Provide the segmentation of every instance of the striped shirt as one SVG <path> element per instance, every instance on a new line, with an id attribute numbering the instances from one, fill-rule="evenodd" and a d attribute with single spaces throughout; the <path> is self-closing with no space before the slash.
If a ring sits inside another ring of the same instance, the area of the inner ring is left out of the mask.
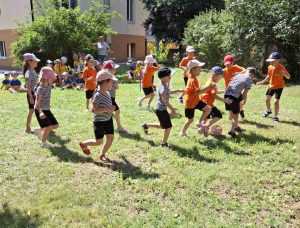
<path id="1" fill-rule="evenodd" d="M 93 106 L 96 108 L 108 108 L 112 107 L 112 100 L 109 92 L 106 92 L 106 94 L 101 93 L 100 91 L 96 91 L 92 99 Z M 110 120 L 112 117 L 112 113 L 108 113 L 104 112 L 106 113 L 94 113 L 94 122 L 101 122 Z"/>
<path id="2" fill-rule="evenodd" d="M 37 94 L 35 95 L 40 97 L 40 109 L 43 110 L 50 110 L 50 106 L 51 90 L 52 89 L 51 85 L 47 86 L 40 86 L 42 85 L 38 86 L 36 93 Z"/>
<path id="3" fill-rule="evenodd" d="M 33 90 L 34 92 L 35 87 L 36 87 L 38 80 L 38 76 L 36 72 L 34 71 L 36 70 L 27 70 L 25 74 L 25 78 L 27 79 L 27 88 L 30 88 L 32 92 Z"/>
<path id="4" fill-rule="evenodd" d="M 170 94 L 170 90 L 168 86 L 162 84 L 158 89 L 157 94 L 158 92 L 157 105 L 157 110 L 162 111 L 167 110 L 167 105 L 169 101 Z M 165 103 L 163 99 L 163 97 L 165 99 Z"/>

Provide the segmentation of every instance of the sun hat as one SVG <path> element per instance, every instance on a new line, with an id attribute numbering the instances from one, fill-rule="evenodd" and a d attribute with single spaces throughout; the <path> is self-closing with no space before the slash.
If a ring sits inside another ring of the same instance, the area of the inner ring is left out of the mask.
<path id="1" fill-rule="evenodd" d="M 206 64 L 203 62 L 201 62 L 197 60 L 193 60 L 189 61 L 189 62 L 187 66 L 188 71 L 191 71 L 193 68 L 198 67 L 202 67 Z"/>
<path id="2" fill-rule="evenodd" d="M 54 59 L 54 64 L 62 63 L 61 62 L 61 60 L 60 59 L 56 59 L 55 61 Z"/>
<path id="3" fill-rule="evenodd" d="M 45 66 L 47 67 L 43 67 L 40 71 L 40 75 L 41 79 L 51 80 L 55 80 L 57 76 L 57 75 L 53 70 L 51 67 Z"/>
<path id="4" fill-rule="evenodd" d="M 232 55 L 226 55 L 224 58 L 224 64 L 225 66 L 230 65 L 234 63 L 234 56 Z"/>
<path id="5" fill-rule="evenodd" d="M 195 48 L 192 46 L 187 46 L 186 49 L 187 54 L 188 53 L 195 52 Z"/>
<path id="6" fill-rule="evenodd" d="M 211 70 L 212 73 L 216 75 L 220 75 L 224 73 L 224 71 L 222 67 L 218 66 L 214 66 Z"/>
<path id="7" fill-rule="evenodd" d="M 40 62 L 40 58 L 39 60 L 35 55 L 36 54 L 30 53 L 26 53 L 23 55 L 24 61 L 33 61 Z"/>
<path id="8" fill-rule="evenodd" d="M 101 82 L 106 80 L 110 80 L 117 81 L 117 78 L 113 75 L 107 70 L 102 70 L 98 72 L 96 78 L 97 82 Z"/>
<path id="9" fill-rule="evenodd" d="M 161 79 L 165 77 L 171 77 L 172 72 L 169 68 L 165 67 L 166 68 L 161 68 L 158 72 L 158 78 Z"/>
<path id="10" fill-rule="evenodd" d="M 68 60 L 68 58 L 64 56 L 61 57 L 61 62 L 64 64 L 66 64 Z"/>
<path id="11" fill-rule="evenodd" d="M 91 54 L 87 54 L 84 58 L 86 61 L 93 60 L 94 60 L 94 58 Z"/>
<path id="12" fill-rule="evenodd" d="M 265 61 L 270 62 L 272 62 L 278 60 L 280 60 L 282 57 L 280 53 L 278 52 L 272 52 L 268 59 Z"/>
<path id="13" fill-rule="evenodd" d="M 49 64 L 53 64 L 53 61 L 51 60 L 47 60 L 46 63 Z"/>
<path id="14" fill-rule="evenodd" d="M 103 64 L 103 69 L 111 70 L 113 69 L 117 69 L 121 66 L 117 64 L 112 60 L 107 60 L 109 61 L 105 61 Z"/>
<path id="15" fill-rule="evenodd" d="M 147 64 L 152 64 L 157 63 L 157 62 L 153 55 L 147 55 L 145 58 L 145 59 L 144 63 Z"/>

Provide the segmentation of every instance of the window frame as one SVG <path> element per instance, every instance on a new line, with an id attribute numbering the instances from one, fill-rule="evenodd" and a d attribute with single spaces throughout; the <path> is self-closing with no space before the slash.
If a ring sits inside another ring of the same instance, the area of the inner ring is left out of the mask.
<path id="1" fill-rule="evenodd" d="M 135 14 L 134 16 L 135 8 L 135 0 L 127 0 L 126 3 L 127 5 L 126 6 L 127 22 L 129 24 L 134 24 L 135 22 Z"/>
<path id="2" fill-rule="evenodd" d="M 3 53 L 3 55 L 0 54 L 0 59 L 7 59 L 7 54 L 5 41 L 2 41 L 1 39 L 0 43 L 0 47 L 2 50 L 0 53 L 4 52 Z"/>

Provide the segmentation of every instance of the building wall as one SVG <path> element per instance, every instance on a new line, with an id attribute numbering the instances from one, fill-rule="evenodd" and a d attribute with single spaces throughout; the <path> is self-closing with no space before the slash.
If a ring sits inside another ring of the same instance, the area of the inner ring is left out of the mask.
<path id="1" fill-rule="evenodd" d="M 5 41 L 6 51 L 7 57 L 3 59 L 0 59 L 0 68 L 11 68 L 13 65 L 14 60 L 12 57 L 11 48 L 11 44 L 16 40 L 18 35 L 16 30 L 14 29 L 6 29 L 4 30 L 0 30 L 0 41 Z"/>

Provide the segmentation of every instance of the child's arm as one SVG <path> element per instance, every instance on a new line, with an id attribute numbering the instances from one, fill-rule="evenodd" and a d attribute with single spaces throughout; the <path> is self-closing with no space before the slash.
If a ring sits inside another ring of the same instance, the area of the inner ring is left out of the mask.
<path id="1" fill-rule="evenodd" d="M 291 76 L 288 72 L 284 71 L 282 71 L 283 76 L 287 79 L 290 79 L 291 77 Z"/>
<path id="2" fill-rule="evenodd" d="M 217 87 L 216 86 L 216 84 L 212 83 L 206 86 L 202 89 L 201 89 L 197 92 L 200 94 L 204 93 L 209 89 Z"/>
<path id="3" fill-rule="evenodd" d="M 265 79 L 261 81 L 256 83 L 256 85 L 262 85 L 268 82 L 269 80 L 269 76 L 267 75 Z"/>
<path id="4" fill-rule="evenodd" d="M 244 89 L 243 93 L 242 94 L 243 99 L 242 103 L 245 105 L 247 101 L 247 97 L 249 89 Z"/>
<path id="5" fill-rule="evenodd" d="M 185 91 L 183 90 L 172 90 L 174 91 L 170 91 L 170 94 L 183 93 Z"/>
<path id="6" fill-rule="evenodd" d="M 222 97 L 218 95 L 216 95 L 216 99 L 225 103 L 226 103 L 225 99 Z"/>
<path id="7" fill-rule="evenodd" d="M 40 107 L 41 97 L 42 96 L 38 95 L 36 97 L 34 109 L 40 112 Z"/>
<path id="8" fill-rule="evenodd" d="M 219 94 L 224 94 L 225 91 L 224 90 L 220 90 L 216 93 Z"/>

